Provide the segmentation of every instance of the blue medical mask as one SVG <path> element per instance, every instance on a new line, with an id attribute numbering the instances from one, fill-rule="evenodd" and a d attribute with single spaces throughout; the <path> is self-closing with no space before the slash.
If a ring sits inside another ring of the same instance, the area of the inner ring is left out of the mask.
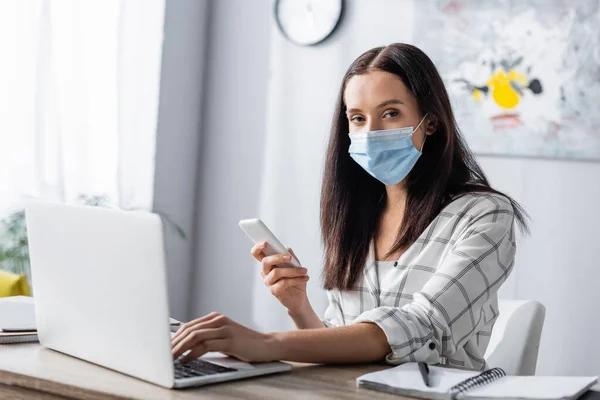
<path id="1" fill-rule="evenodd" d="M 427 113 L 414 130 L 410 127 L 361 133 L 350 133 L 351 144 L 349 148 L 349 154 L 363 169 L 376 179 L 389 186 L 396 185 L 406 177 L 412 169 L 421 155 L 427 134 L 425 137 L 421 151 L 417 150 L 413 144 L 412 137 L 426 118 Z"/>

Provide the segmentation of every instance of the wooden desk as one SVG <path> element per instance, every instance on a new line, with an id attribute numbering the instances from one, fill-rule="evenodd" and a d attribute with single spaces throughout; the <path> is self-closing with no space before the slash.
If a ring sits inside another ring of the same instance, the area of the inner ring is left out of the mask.
<path id="1" fill-rule="evenodd" d="M 383 365 L 351 366 L 322 366 L 295 364 L 293 371 L 274 375 L 228 382 L 197 388 L 169 390 L 151 384 L 42 347 L 37 343 L 0 345 L 0 398 L 33 400 L 38 399 L 158 399 L 208 399 L 217 398 L 262 399 L 385 399 L 403 400 L 402 397 L 369 390 L 356 388 L 355 378 L 362 374 L 387 368 Z"/>
<path id="2" fill-rule="evenodd" d="M 0 399 L 25 400 L 49 399 L 53 400 L 64 399 L 102 400 L 131 399 L 155 400 L 204 399 L 224 398 L 231 399 L 369 399 L 405 400 L 408 398 L 355 387 L 355 379 L 362 374 L 388 368 L 382 365 L 344 366 L 321 366 L 296 364 L 291 372 L 188 389 L 169 390 L 41 347 L 38 343 L 0 345 Z M 596 385 L 593 390 L 584 395 L 580 400 L 600 400 L 600 385 Z"/>

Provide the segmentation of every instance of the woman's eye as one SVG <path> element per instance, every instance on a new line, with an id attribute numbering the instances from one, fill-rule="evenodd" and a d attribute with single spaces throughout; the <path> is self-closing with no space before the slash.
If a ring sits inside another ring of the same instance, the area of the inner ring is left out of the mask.
<path id="1" fill-rule="evenodd" d="M 352 118 L 351 116 L 351 121 L 355 123 L 360 123 L 365 121 L 365 119 L 361 116 L 353 116 Z"/>
<path id="2" fill-rule="evenodd" d="M 391 111 L 387 111 L 384 115 L 384 117 L 389 118 L 393 118 L 399 115 L 399 112 L 394 110 L 389 110 Z"/>

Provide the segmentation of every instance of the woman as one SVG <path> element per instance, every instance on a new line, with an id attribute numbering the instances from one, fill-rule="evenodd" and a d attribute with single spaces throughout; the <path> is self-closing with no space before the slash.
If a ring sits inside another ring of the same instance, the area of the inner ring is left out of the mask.
<path id="1" fill-rule="evenodd" d="M 288 255 L 264 256 L 264 244 L 252 248 L 251 254 L 262 263 L 262 276 L 271 291 L 287 309 L 298 331 L 260 334 L 215 313 L 185 324 L 173 339 L 174 358 L 191 349 L 185 360 L 196 358 L 208 351 L 219 351 L 247 361 L 283 360 L 324 363 L 391 362 L 425 361 L 480 370 L 486 367 L 484 355 L 493 325 L 497 317 L 497 291 L 512 270 L 516 248 L 513 227 L 515 219 L 526 232 L 525 214 L 516 202 L 492 188 L 460 135 L 443 82 L 431 60 L 416 47 L 403 43 L 373 49 L 360 56 L 346 72 L 341 86 L 330 136 L 321 197 L 321 228 L 325 246 L 324 283 L 330 302 L 323 321 L 314 312 L 306 295 L 307 269 L 273 267 L 290 259 Z"/>

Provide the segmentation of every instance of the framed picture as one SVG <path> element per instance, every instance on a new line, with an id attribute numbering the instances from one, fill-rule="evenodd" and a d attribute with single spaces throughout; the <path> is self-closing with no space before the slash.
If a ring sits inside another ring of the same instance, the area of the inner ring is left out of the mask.
<path id="1" fill-rule="evenodd" d="M 432 58 L 446 83 L 459 126 L 469 145 L 476 154 L 507 156 L 600 160 L 600 70 L 600 2 L 584 0 L 514 0 L 448 1 L 415 1 L 415 44 L 421 48 Z"/>

